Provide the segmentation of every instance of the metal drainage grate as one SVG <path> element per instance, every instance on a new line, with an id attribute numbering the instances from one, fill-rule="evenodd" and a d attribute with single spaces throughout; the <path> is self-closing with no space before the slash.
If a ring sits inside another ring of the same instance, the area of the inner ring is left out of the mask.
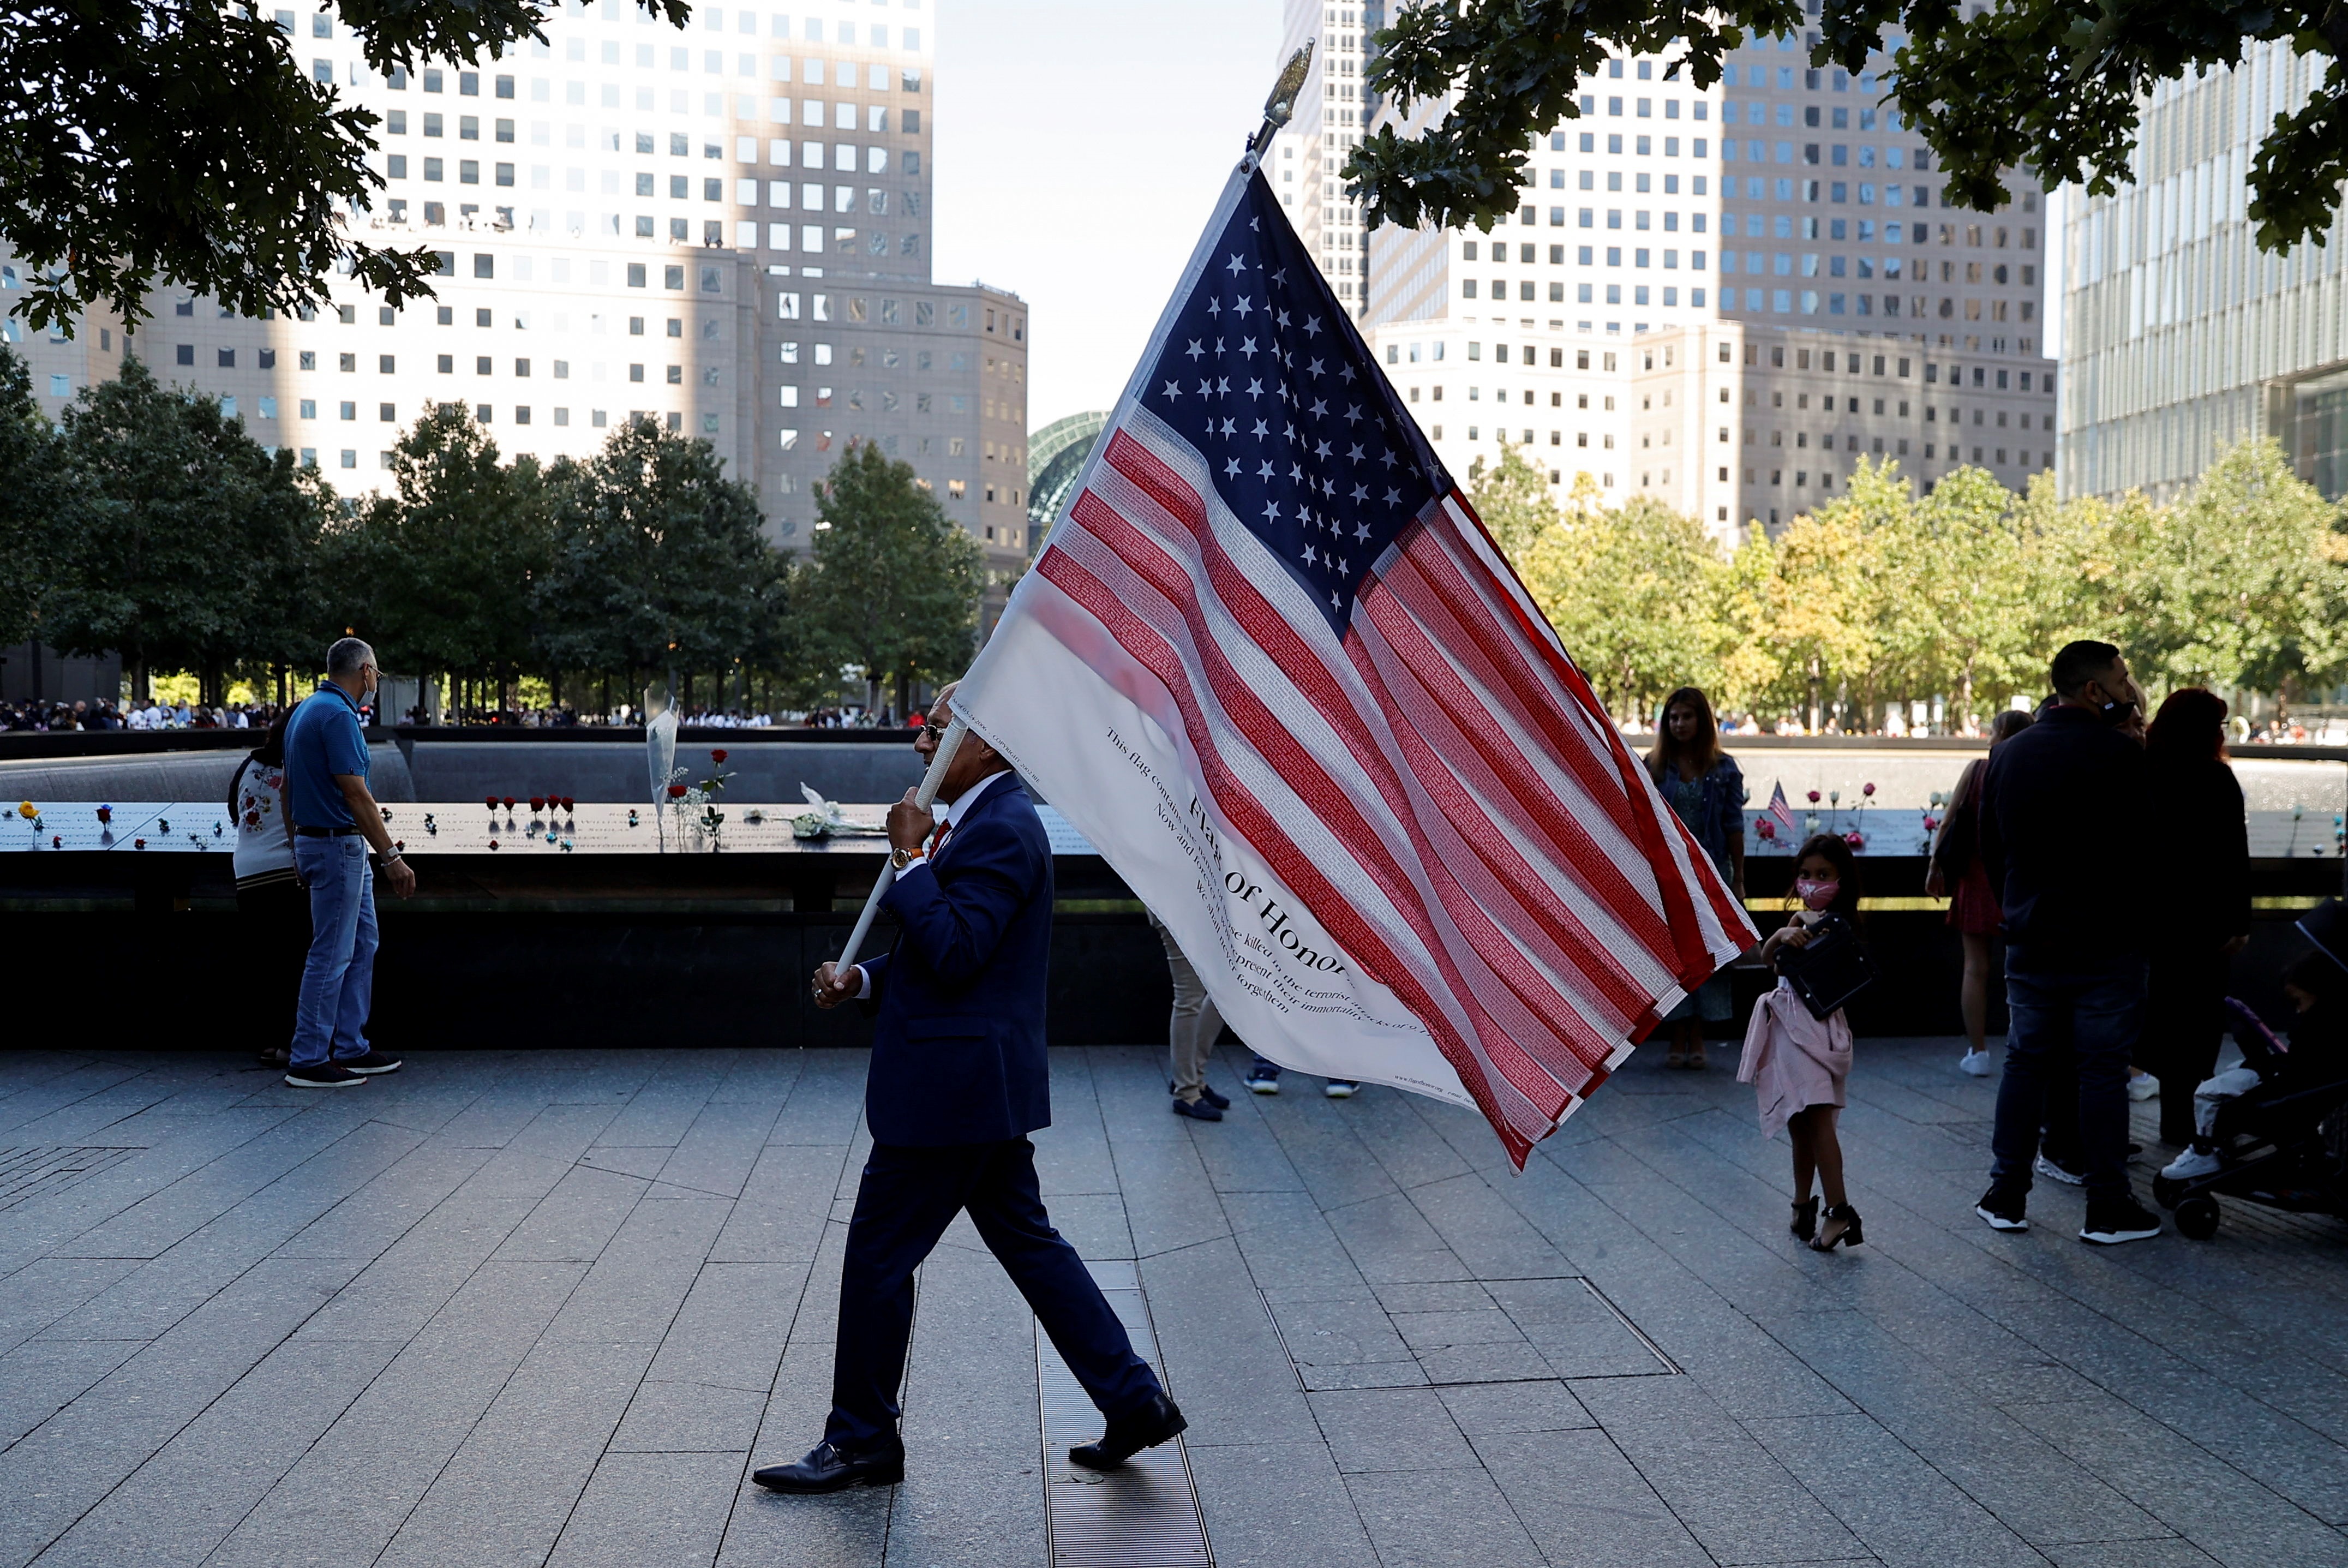
<path id="1" fill-rule="evenodd" d="M 1211 1568 L 1212 1559 L 1183 1440 L 1179 1439 L 1137 1455 L 1117 1471 L 1100 1474 L 1070 1464 L 1066 1450 L 1098 1437 L 1103 1419 L 1038 1325 L 1035 1328 L 1049 1557 L 1053 1568 Z M 1136 1269 L 1130 1262 L 1088 1262 L 1088 1265 L 1143 1357 L 1159 1366 L 1155 1336 Z"/>
<path id="2" fill-rule="evenodd" d="M 43 1146 L 0 1148 L 0 1210 L 56 1191 L 139 1152 L 134 1148 Z"/>

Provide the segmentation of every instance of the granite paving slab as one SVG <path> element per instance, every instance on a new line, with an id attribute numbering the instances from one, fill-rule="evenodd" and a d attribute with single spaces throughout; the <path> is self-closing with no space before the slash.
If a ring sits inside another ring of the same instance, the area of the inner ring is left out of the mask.
<path id="1" fill-rule="evenodd" d="M 1663 1073 L 1644 1048 L 1517 1175 L 1476 1115 L 1374 1087 L 1339 1101 L 1297 1073 L 1272 1098 L 1243 1090 L 1244 1050 L 1210 1065 L 1234 1106 L 1220 1124 L 1169 1116 L 1160 1044 L 1055 1051 L 1055 1125 L 1034 1135 L 1046 1201 L 1063 1232 L 1153 1326 L 1216 1562 L 1272 1568 L 1849 1563 L 1962 1568 L 2278 1568 L 2348 1561 L 2348 1224 L 2229 1209 L 2218 1237 L 2097 1251 L 2072 1239 L 2076 1193 L 2039 1191 L 2027 1236 L 1993 1236 L 1973 1217 L 1996 1082 L 1958 1075 L 1954 1041 L 1862 1041 L 1842 1127 L 1866 1247 L 1819 1257 L 1785 1235 L 1790 1163 L 1728 1071 Z M 337 1097 L 304 1096 L 229 1057 L 63 1050 L 42 1043 L 0 1055 L 0 1146 L 110 1150 L 0 1210 L 0 1563 L 714 1564 L 838 1568 L 1044 1563 L 1050 1457 L 1041 1461 L 1034 1319 L 966 1223 L 956 1223 L 918 1279 L 902 1486 L 810 1500 L 773 1497 L 747 1478 L 817 1440 L 829 1400 L 841 1249 L 865 1152 L 862 1052 L 754 1048 L 418 1054 L 401 1075 Z"/>

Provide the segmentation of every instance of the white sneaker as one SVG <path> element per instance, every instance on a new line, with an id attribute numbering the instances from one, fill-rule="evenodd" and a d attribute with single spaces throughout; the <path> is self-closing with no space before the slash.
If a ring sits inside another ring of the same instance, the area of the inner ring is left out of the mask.
<path id="1" fill-rule="evenodd" d="M 1969 1051 L 1962 1057 L 1958 1066 L 1960 1071 L 1977 1078 L 1990 1076 L 1994 1070 L 1993 1053 L 1984 1049 L 1978 1051 Z"/>
<path id="2" fill-rule="evenodd" d="M 2152 1099 L 2158 1094 L 2159 1085 L 2157 1078 L 2147 1073 L 2137 1071 L 2131 1074 L 2127 1086 L 2127 1099 L 2133 1102 L 2141 1102 Z"/>
<path id="3" fill-rule="evenodd" d="M 2042 1153 L 2034 1161 L 2034 1170 L 2038 1175 L 2055 1181 L 2073 1186 L 2085 1186 L 2085 1174 L 2063 1167 Z"/>
<path id="4" fill-rule="evenodd" d="M 1351 1080 L 1328 1079 L 1324 1084 L 1324 1096 L 1330 1099 L 1342 1099 L 1350 1098 L 1357 1091 L 1358 1084 Z"/>
<path id="5" fill-rule="evenodd" d="M 2223 1168 L 2223 1162 L 2214 1151 L 2189 1149 L 2162 1169 L 2160 1174 L 2165 1178 L 2176 1181 L 2188 1181 L 2216 1173 Z"/>

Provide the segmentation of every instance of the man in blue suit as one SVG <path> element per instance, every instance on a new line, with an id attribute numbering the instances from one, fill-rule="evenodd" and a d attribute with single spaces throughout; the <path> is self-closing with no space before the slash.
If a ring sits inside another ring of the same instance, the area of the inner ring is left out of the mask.
<path id="1" fill-rule="evenodd" d="M 876 1015 L 866 1118 L 874 1140 L 850 1226 L 842 1278 L 832 1407 L 823 1441 L 798 1462 L 757 1470 L 753 1480 L 778 1492 L 825 1492 L 902 1480 L 897 1401 L 914 1309 L 912 1275 L 963 1210 L 1020 1290 L 1062 1357 L 1107 1419 L 1103 1439 L 1071 1449 L 1074 1462 L 1105 1470 L 1184 1431 L 1186 1421 L 1142 1358 L 1075 1250 L 1053 1228 L 1042 1202 L 1028 1133 L 1050 1124 L 1045 987 L 1055 892 L 1049 844 L 1030 798 L 1000 755 L 972 733 L 964 737 L 937 794 L 947 809 L 941 826 L 907 792 L 887 819 L 897 879 L 882 901 L 901 927 L 892 952 L 846 969 L 821 965 L 812 985 L 822 1007 L 860 999 Z M 914 742 L 926 765 L 950 717 L 946 687 Z"/>

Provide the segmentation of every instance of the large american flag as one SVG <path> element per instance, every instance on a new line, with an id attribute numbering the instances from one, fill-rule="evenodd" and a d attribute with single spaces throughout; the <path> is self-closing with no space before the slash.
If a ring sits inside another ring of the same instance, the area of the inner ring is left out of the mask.
<path id="1" fill-rule="evenodd" d="M 1419 430 L 1311 260 L 1260 172 L 1238 170 L 1149 348 L 1004 624 L 1036 624 L 1082 660 L 1024 681 L 983 657 L 957 702 L 1161 913 L 1182 892 L 1138 851 L 1121 864 L 1119 807 L 1038 758 L 1065 715 L 1043 679 L 1068 689 L 1090 669 L 1167 721 L 1190 789 L 1210 810 L 1215 834 L 1246 847 L 1366 978 L 1416 1017 L 1519 1165 L 1674 1003 L 1754 939 L 1742 909 L 1667 806 Z M 1219 1004 L 1257 988 L 1251 975 L 1200 963 Z M 1278 1059 L 1282 1051 L 1226 1007 L 1249 1042 Z"/>

